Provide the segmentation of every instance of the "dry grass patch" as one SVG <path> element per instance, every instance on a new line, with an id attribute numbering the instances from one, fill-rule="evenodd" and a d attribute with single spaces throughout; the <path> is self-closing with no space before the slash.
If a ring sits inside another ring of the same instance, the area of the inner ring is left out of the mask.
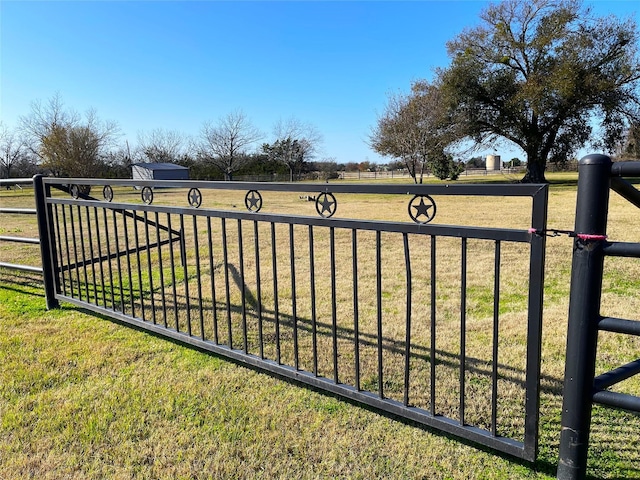
<path id="1" fill-rule="evenodd" d="M 50 478 L 131 478 L 261 478 L 545 478 L 554 471 L 557 459 L 572 240 L 559 237 L 548 239 L 542 355 L 541 458 L 533 470 L 443 437 L 410 427 L 330 397 L 299 388 L 203 354 L 66 309 L 42 314 L 42 304 L 20 317 L 24 305 L 2 310 L 5 378 L 14 378 L 2 392 L 3 431 L 0 467 L 12 478 L 52 471 Z M 185 217 L 186 244 L 198 238 L 199 251 L 188 247 L 186 268 L 180 265 L 178 245 L 131 258 L 87 269 L 88 284 L 111 269 L 114 286 L 86 290 L 83 268 L 67 278 L 66 288 L 78 289 L 93 301 L 146 311 L 147 321 L 165 322 L 160 308 L 165 301 L 168 325 L 228 344 L 231 333 L 233 348 L 244 348 L 243 323 L 247 326 L 246 349 L 258 355 L 262 336 L 264 357 L 277 359 L 276 333 L 279 329 L 281 361 L 293 364 L 297 345 L 299 367 L 313 372 L 316 347 L 318 374 L 333 379 L 332 295 L 335 288 L 336 348 L 340 381 L 355 382 L 352 232 L 335 229 L 335 285 L 331 284 L 330 234 L 326 229 L 314 229 L 312 251 L 308 227 L 275 225 L 275 245 L 268 225 L 243 224 L 241 244 L 236 220 L 228 220 L 225 227 L 228 244 L 226 270 L 232 286 L 227 303 L 221 223 Z M 499 433 L 517 438 L 522 432 L 527 293 L 528 245 L 502 245 L 499 393 Z M 466 420 L 484 428 L 490 427 L 489 409 L 493 286 L 493 242 L 468 240 Z M 437 381 L 436 412 L 458 418 L 460 348 L 460 239 L 437 238 Z M 382 290 L 385 394 L 402 401 L 406 302 L 405 260 L 401 234 L 382 234 L 381 256 L 384 275 Z M 409 236 L 412 292 L 411 404 L 431 410 L 428 388 L 430 380 L 430 237 Z M 639 478 L 638 416 L 595 408 L 589 473 L 602 478 Z M 375 232 L 358 232 L 357 260 L 361 388 L 378 393 Z M 530 200 L 439 197 L 437 223 L 527 228 Z M 640 261 L 607 258 L 603 313 L 637 319 Z M 390 220 L 407 216 L 405 196 L 344 196 L 340 196 L 337 216 Z M 601 334 L 599 372 L 636 358 L 640 347 L 637 338 Z M 614 240 L 637 241 L 640 235 L 636 209 L 612 193 L 609 235 Z M 571 230 L 575 206 L 575 187 L 551 186 L 549 227 Z M 291 195 L 264 193 L 265 211 L 315 215 L 313 204 Z M 223 192 L 219 195 L 206 195 L 201 208 L 244 209 L 244 192 Z M 157 191 L 154 204 L 174 203 L 186 206 L 186 191 Z M 10 288 L 15 279 L 5 273 L 0 280 L 8 302 L 32 302 Z M 144 225 L 127 223 L 130 246 L 147 238 Z M 3 247 L 1 260 L 21 258 L 23 246 Z M 116 191 L 116 200 L 140 203 L 139 192 Z M 28 197 L 0 195 L 3 206 L 23 205 Z M 640 395 L 640 380 L 633 378 L 619 387 L 629 393 Z M 13 228 L 27 231 L 30 219 L 16 218 Z M 278 270 L 278 289 L 273 283 L 273 265 Z M 116 218 L 121 236 L 125 228 L 122 217 Z M 106 254 L 105 244 L 92 246 Z M 210 256 L 208 233 L 214 239 Z M 177 267 L 170 269 L 170 252 Z"/>

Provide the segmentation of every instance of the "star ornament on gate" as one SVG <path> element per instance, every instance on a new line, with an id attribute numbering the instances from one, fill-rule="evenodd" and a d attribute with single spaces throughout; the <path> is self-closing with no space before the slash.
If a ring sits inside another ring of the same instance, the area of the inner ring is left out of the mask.
<path id="1" fill-rule="evenodd" d="M 109 185 L 107 185 L 103 187 L 103 195 L 104 199 L 108 202 L 112 201 L 114 196 L 112 187 Z"/>
<path id="2" fill-rule="evenodd" d="M 196 188 L 191 188 L 189 191 L 187 196 L 188 202 L 192 207 L 199 208 L 202 202 L 202 196 L 200 191 Z"/>
<path id="3" fill-rule="evenodd" d="M 429 223 L 435 217 L 436 211 L 436 205 L 434 200 L 428 195 L 415 195 L 409 203 L 408 212 L 413 221 L 417 223 L 424 224 Z"/>
<path id="4" fill-rule="evenodd" d="M 142 190 L 141 197 L 143 202 L 148 205 L 152 203 L 153 201 L 153 192 L 151 188 L 147 186 L 145 186 Z"/>
<path id="5" fill-rule="evenodd" d="M 251 190 L 246 193 L 245 199 L 245 205 L 248 210 L 255 213 L 259 211 L 262 207 L 262 197 L 260 193 L 256 190 Z"/>
<path id="6" fill-rule="evenodd" d="M 321 193 L 317 196 L 316 201 L 316 209 L 319 215 L 326 218 L 333 216 L 337 209 L 337 201 L 334 195 L 328 192 L 324 193 Z"/>

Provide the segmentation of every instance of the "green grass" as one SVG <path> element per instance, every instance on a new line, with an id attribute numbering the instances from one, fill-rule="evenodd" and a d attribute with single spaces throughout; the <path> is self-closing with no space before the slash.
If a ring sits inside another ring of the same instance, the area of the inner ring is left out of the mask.
<path id="1" fill-rule="evenodd" d="M 67 305 L 46 312 L 38 277 L 0 272 L 0 478 L 378 478 L 484 478 L 488 479 L 553 478 L 557 463 L 571 251 L 571 239 L 561 237 L 548 239 L 545 297 L 539 461 L 531 466 L 429 430 L 409 425 L 339 399 L 304 388 L 118 324 Z M 589 458 L 589 475 L 595 478 L 640 478 L 640 416 L 595 407 Z M 603 308 L 609 315 L 634 318 L 640 310 L 640 262 L 627 259 L 608 259 Z M 492 282 L 477 276 L 486 259 L 474 255 L 481 266 L 469 265 L 469 326 L 478 340 L 468 348 L 482 348 L 491 336 L 484 330 L 485 318 L 491 318 Z M 505 246 L 505 274 L 500 306 L 507 335 L 503 340 L 517 345 L 519 315 L 527 300 L 514 281 L 520 273 L 511 257 L 518 254 Z M 549 174 L 552 183 L 548 226 L 570 230 L 575 206 L 575 174 Z M 601 334 L 598 372 L 638 358 L 640 339 Z M 636 209 L 612 196 L 610 236 L 615 239 L 636 242 L 640 231 Z M 500 201 L 500 208 L 486 211 L 476 205 L 472 220 L 488 225 L 504 221 L 522 228 L 516 215 L 510 214 L 520 206 Z M 402 316 L 403 306 L 392 302 L 404 281 L 403 273 L 391 278 L 383 293 L 386 307 Z M 502 411 L 504 433 L 519 434 L 521 418 L 516 403 Z M 447 203 L 438 203 L 440 223 L 469 221 L 458 217 L 463 204 Z M 487 390 L 487 377 L 469 372 L 467 383 L 470 394 Z M 39 252 L 22 253 L 33 246 L 4 250 L 2 260 L 37 258 Z M 139 281 L 134 267 L 133 301 L 140 301 L 138 282 L 148 288 L 150 277 L 143 268 Z M 273 198 L 279 211 L 296 211 L 309 205 Z M 502 371 L 501 391 L 507 391 L 521 373 Z M 386 218 L 395 209 L 392 197 L 372 213 Z M 377 376 L 363 370 L 364 388 L 377 391 Z M 216 196 L 214 208 L 234 208 L 234 197 Z M 623 391 L 640 394 L 640 378 L 621 384 Z M 370 213 L 375 199 L 366 197 L 352 208 Z M 455 370 L 455 357 L 442 354 L 442 371 Z M 395 376 L 385 376 L 386 390 L 402 391 Z M 457 304 L 456 291 L 441 290 L 438 298 Z M 10 227 L 29 237 L 31 225 L 20 221 Z M 29 197 L 0 196 L 0 203 L 24 203 Z M 414 282 L 420 282 L 420 259 L 415 259 Z M 125 303 L 130 302 L 128 279 L 123 284 Z M 449 352 L 455 352 L 456 332 L 450 338 Z M 121 193 L 131 197 L 121 201 L 139 201 L 139 194 Z M 457 317 L 454 310 L 442 312 L 444 319 Z M 178 267 L 176 284 L 182 283 L 184 272 Z M 452 275 L 459 273 L 459 265 L 451 264 Z M 160 279 L 154 271 L 153 282 L 156 289 Z M 438 248 L 447 253 L 444 240 Z"/>
<path id="2" fill-rule="evenodd" d="M 0 335 L 2 374 L 0 380 L 0 408 L 2 412 L 2 430 L 0 438 L 0 473 L 3 478 L 302 478 L 333 477 L 374 478 L 549 478 L 544 474 L 439 435 L 401 423 L 350 404 L 113 323 L 68 307 L 46 312 L 36 285 L 23 284 L 18 291 L 4 286 L 0 290 Z"/>
<path id="3" fill-rule="evenodd" d="M 553 478 L 559 417 L 556 395 L 543 394 L 541 460 L 532 468 L 429 431 L 404 424 L 343 401 L 299 387 L 216 358 L 69 308 L 46 312 L 36 285 L 24 285 L 18 290 L 0 288 L 1 413 L 0 475 L 3 479 L 36 478 L 461 478 L 509 479 L 518 478 Z M 596 408 L 589 472 L 598 478 L 638 478 L 637 417 Z"/>

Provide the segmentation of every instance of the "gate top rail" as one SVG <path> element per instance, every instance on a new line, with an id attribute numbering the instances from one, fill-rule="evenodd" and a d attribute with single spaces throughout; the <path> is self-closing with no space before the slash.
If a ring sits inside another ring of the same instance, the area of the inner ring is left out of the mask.
<path id="1" fill-rule="evenodd" d="M 378 231 L 390 231 L 454 237 L 530 243 L 535 243 L 537 248 L 544 248 L 544 244 L 537 241 L 542 237 L 535 233 L 545 231 L 547 219 L 548 184 L 394 184 L 314 183 L 213 181 L 185 180 L 72 178 L 39 176 L 46 190 L 52 187 L 70 194 L 72 198 L 54 197 L 48 191 L 45 202 L 51 204 L 91 206 L 100 203 L 112 210 L 123 212 L 132 207 L 131 203 L 114 201 L 113 186 L 142 188 L 142 206 L 136 202 L 135 209 L 141 211 L 207 216 L 212 214 L 226 218 L 282 223 L 298 224 Z M 436 204 L 429 196 L 470 196 L 531 198 L 528 228 L 500 228 L 485 226 L 460 226 L 453 224 L 429 224 L 435 215 Z M 333 193 L 395 195 L 399 196 L 414 195 L 408 207 L 412 222 L 342 217 L 331 218 L 337 209 L 337 202 Z M 258 190 L 274 192 L 296 192 L 315 195 L 316 208 L 319 218 L 299 214 L 261 213 L 262 199 Z M 205 208 L 200 209 L 202 198 L 199 189 L 246 191 L 245 203 L 248 211 Z M 191 206 L 161 205 L 151 205 L 153 198 L 152 188 L 190 188 L 188 202 Z M 81 192 L 80 185 L 105 187 L 102 192 L 105 200 L 94 198 Z M 332 204 L 332 210 L 325 214 L 326 204 Z M 192 191 L 196 192 L 197 202 L 192 202 Z M 250 203 L 259 203 L 258 208 L 252 208 Z M 427 217 L 427 221 L 421 221 L 421 216 Z M 145 189 L 149 198 L 145 199 Z"/>
<path id="2" fill-rule="evenodd" d="M 414 223 L 423 226 L 431 222 L 435 217 L 437 208 L 435 200 L 430 196 L 462 196 L 509 197 L 532 198 L 527 229 L 516 230 L 520 241 L 530 241 L 532 232 L 543 231 L 546 227 L 546 216 L 548 192 L 548 184 L 500 184 L 496 185 L 470 184 L 453 185 L 449 184 L 389 184 L 383 185 L 332 183 L 269 183 L 178 180 L 103 179 L 64 178 L 45 177 L 41 179 L 46 188 L 54 187 L 69 193 L 75 201 L 102 201 L 83 193 L 81 186 L 103 186 L 102 195 L 112 209 L 126 209 L 131 204 L 114 202 L 114 192 L 112 187 L 133 187 L 141 189 L 141 199 L 144 204 L 151 205 L 154 196 L 153 188 L 180 188 L 189 189 L 187 200 L 190 207 L 189 213 L 201 206 L 203 197 L 200 189 L 246 191 L 244 202 L 247 209 L 254 216 L 264 207 L 261 192 L 297 192 L 305 195 L 307 200 L 315 201 L 316 212 L 325 219 L 332 217 L 338 209 L 338 201 L 334 194 L 377 194 L 382 195 L 413 196 L 408 203 L 407 209 L 409 216 Z M 275 222 L 300 216 L 281 215 Z M 61 198 L 54 199 L 48 195 L 49 202 L 61 202 Z"/>
<path id="3" fill-rule="evenodd" d="M 450 184 L 391 184 L 387 185 L 330 183 L 296 183 L 274 182 L 203 181 L 193 180 L 156 180 L 65 178 L 45 177 L 43 183 L 53 185 L 68 185 L 72 184 L 87 185 L 111 185 L 136 187 L 145 186 L 163 188 L 199 188 L 229 190 L 245 190 L 258 186 L 260 190 L 269 191 L 310 192 L 399 194 L 418 194 L 480 196 L 533 197 L 548 187 L 546 184 L 501 184 L 497 185 L 471 184 L 454 185 Z"/>

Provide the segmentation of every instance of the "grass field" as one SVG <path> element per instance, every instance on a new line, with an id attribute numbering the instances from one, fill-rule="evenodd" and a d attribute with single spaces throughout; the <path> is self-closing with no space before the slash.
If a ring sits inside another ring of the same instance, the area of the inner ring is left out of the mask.
<path id="1" fill-rule="evenodd" d="M 0 270 L 0 411 L 2 422 L 0 441 L 0 478 L 543 478 L 553 477 L 557 461 L 571 250 L 571 239 L 559 237 L 548 239 L 544 315 L 540 445 L 540 461 L 531 466 L 487 452 L 445 436 L 382 416 L 363 408 L 118 325 L 68 306 L 47 313 L 36 278 Z M 640 417 L 632 414 L 595 407 L 588 473 L 596 478 L 640 478 Z M 640 262 L 626 259 L 607 259 L 603 311 L 610 315 L 637 319 L 640 308 Z M 460 204 L 438 203 L 438 223 L 526 228 L 517 204 L 494 200 L 484 203 L 462 199 Z M 575 174 L 548 175 L 552 181 L 548 223 L 551 228 L 572 229 L 575 204 Z M 600 334 L 598 373 L 639 357 L 639 338 Z M 609 234 L 613 240 L 636 241 L 640 236 L 639 211 L 612 193 Z M 349 207 L 349 216 L 364 212 L 381 219 L 390 218 L 397 210 L 391 201 L 381 202 L 372 195 Z M 2 245 L 0 261 L 38 264 L 37 247 Z M 34 236 L 33 220 L 3 219 L 0 234 Z M 300 201 L 265 197 L 265 203 L 283 212 L 300 210 Z M 26 206 L 30 195 L 1 192 L 1 206 Z M 640 379 L 624 381 L 620 390 L 640 395 Z M 240 200 L 216 197 L 210 207 L 233 208 Z M 129 194 L 131 201 L 139 201 L 138 194 Z"/>

